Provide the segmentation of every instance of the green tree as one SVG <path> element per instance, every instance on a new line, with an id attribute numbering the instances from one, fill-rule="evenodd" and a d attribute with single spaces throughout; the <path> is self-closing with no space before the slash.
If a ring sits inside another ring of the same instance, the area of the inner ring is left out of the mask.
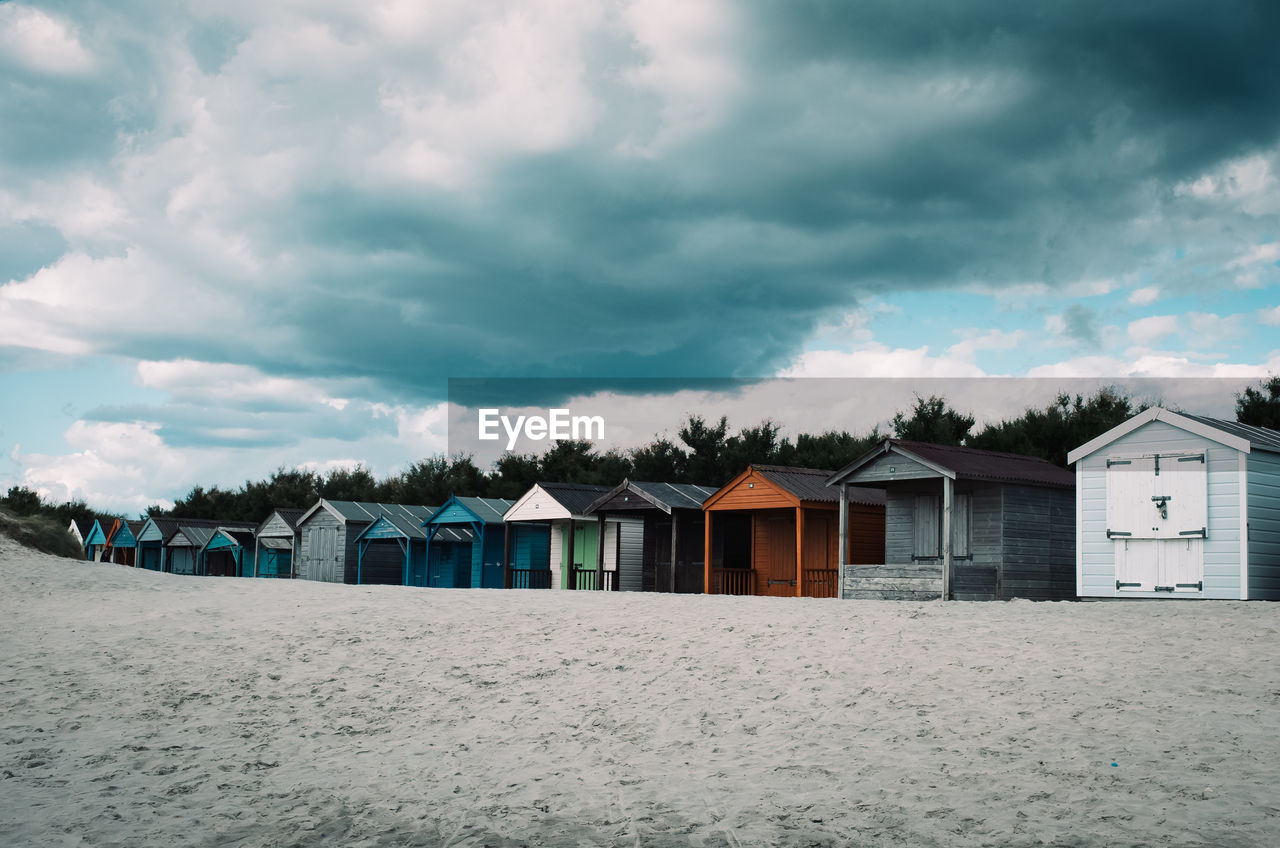
<path id="1" fill-rule="evenodd" d="M 891 419 L 895 436 L 900 439 L 925 442 L 943 445 L 963 445 L 974 423 L 973 416 L 960 413 L 949 407 L 944 398 L 932 395 L 925 399 L 917 395 L 910 415 L 900 411 Z"/>
<path id="2" fill-rule="evenodd" d="M 649 443 L 629 451 L 630 475 L 634 480 L 646 482 L 688 482 L 686 470 L 688 456 L 679 446 L 666 439 L 660 437 Z"/>
<path id="3" fill-rule="evenodd" d="M 1256 387 L 1251 386 L 1246 388 L 1243 393 L 1236 395 L 1236 420 L 1240 423 L 1280 431 L 1280 376 L 1272 375 L 1265 379 Z"/>
<path id="4" fill-rule="evenodd" d="M 1087 399 L 1080 395 L 1059 394 L 1054 402 L 1043 408 L 1029 408 L 1019 417 L 988 426 L 967 441 L 968 446 L 1043 458 L 1062 467 L 1067 467 L 1067 453 L 1072 449 L 1104 433 L 1148 407 L 1147 403 L 1136 403 L 1127 394 L 1113 387 L 1104 387 Z"/>
<path id="5" fill-rule="evenodd" d="M 366 466 L 360 464 L 352 468 L 337 467 L 330 470 L 324 477 L 319 487 L 319 496 L 331 500 L 368 502 L 376 499 L 378 491 L 378 484 L 373 475 Z"/>
<path id="6" fill-rule="evenodd" d="M 42 500 L 37 492 L 24 486 L 11 486 L 3 500 L 3 504 L 12 513 L 19 516 L 29 516 L 41 513 L 43 506 Z"/>
<path id="7" fill-rule="evenodd" d="M 726 417 L 722 416 L 716 424 L 709 426 L 701 416 L 691 415 L 684 426 L 677 433 L 689 450 L 687 455 L 685 481 L 700 484 L 721 485 L 731 478 L 732 474 L 726 474 L 726 469 L 722 463 L 722 455 L 725 448 L 728 427 Z"/>

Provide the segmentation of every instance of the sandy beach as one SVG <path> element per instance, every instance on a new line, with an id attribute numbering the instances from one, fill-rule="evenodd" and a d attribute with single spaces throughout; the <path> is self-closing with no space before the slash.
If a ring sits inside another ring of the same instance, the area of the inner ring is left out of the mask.
<path id="1" fill-rule="evenodd" d="M 0 844 L 11 846 L 773 845 L 1142 845 L 1271 846 L 1280 841 L 1280 673 L 1275 662 L 1280 607 L 1262 602 L 928 603 L 344 586 L 287 581 L 183 577 L 48 557 L 0 538 Z"/>

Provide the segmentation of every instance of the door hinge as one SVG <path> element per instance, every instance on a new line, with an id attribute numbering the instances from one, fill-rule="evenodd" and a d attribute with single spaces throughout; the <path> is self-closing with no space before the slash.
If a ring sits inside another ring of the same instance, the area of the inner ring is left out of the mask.
<path id="1" fill-rule="evenodd" d="M 1197 536 L 1203 538 L 1207 538 L 1207 528 L 1201 528 L 1197 530 L 1183 531 L 1179 531 L 1179 536 L 1187 536 L 1185 537 Z"/>
<path id="2" fill-rule="evenodd" d="M 1132 460 L 1118 460 L 1108 459 L 1106 462 L 1106 467 L 1109 468 L 1114 465 L 1125 465 L 1132 464 Z"/>
<path id="3" fill-rule="evenodd" d="M 1178 462 L 1199 462 L 1203 464 L 1207 462 L 1204 454 L 1194 456 L 1184 456 L 1178 458 Z"/>
<path id="4" fill-rule="evenodd" d="M 1203 591 L 1203 585 L 1201 581 L 1194 584 L 1184 583 L 1175 584 L 1175 588 L 1180 589 L 1194 589 L 1198 591 Z"/>
<path id="5" fill-rule="evenodd" d="M 1133 533 L 1125 531 L 1114 531 L 1108 528 L 1106 531 L 1107 538 L 1109 539 L 1117 537 L 1131 537 Z"/>
<path id="6" fill-rule="evenodd" d="M 1142 584 L 1139 583 L 1116 581 L 1116 589 L 1118 590 L 1124 588 L 1141 588 Z"/>

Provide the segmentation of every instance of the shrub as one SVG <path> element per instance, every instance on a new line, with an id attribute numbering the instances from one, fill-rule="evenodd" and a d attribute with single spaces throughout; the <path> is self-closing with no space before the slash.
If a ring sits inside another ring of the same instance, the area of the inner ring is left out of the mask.
<path id="1" fill-rule="evenodd" d="M 84 556 L 83 550 L 68 530 L 54 519 L 37 515 L 22 517 L 16 516 L 4 509 L 0 509 L 0 533 L 8 536 L 21 544 L 39 551 L 59 556 L 80 559 Z"/>

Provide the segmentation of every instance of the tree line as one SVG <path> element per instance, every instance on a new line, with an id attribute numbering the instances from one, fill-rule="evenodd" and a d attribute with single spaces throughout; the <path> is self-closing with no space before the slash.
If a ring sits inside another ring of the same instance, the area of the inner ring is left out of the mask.
<path id="1" fill-rule="evenodd" d="M 475 464 L 471 456 L 432 456 L 414 463 L 402 472 L 378 480 L 367 467 L 339 468 L 324 472 L 282 467 L 262 481 L 247 481 L 237 489 L 196 486 L 170 510 L 149 506 L 146 515 L 258 522 L 276 508 L 308 508 L 319 499 L 437 505 L 453 494 L 515 499 L 537 482 L 565 482 L 613 486 L 624 478 L 721 486 L 751 464 L 771 464 L 835 470 L 854 460 L 890 435 L 896 438 L 1009 452 L 1039 457 L 1065 468 L 1067 451 L 1103 433 L 1152 405 L 1115 388 L 1104 388 L 1089 396 L 1061 394 L 1048 406 L 1027 408 L 1020 416 L 975 430 L 974 416 L 955 410 L 943 396 L 917 397 L 910 409 L 895 413 L 885 433 L 877 427 L 858 436 L 843 430 L 781 437 L 779 426 L 770 420 L 732 432 L 725 416 L 713 421 L 694 414 L 683 423 L 675 441 L 662 437 L 628 451 L 598 451 L 587 441 L 558 441 L 541 455 L 504 453 L 487 472 Z M 1236 395 L 1236 417 L 1238 422 L 1280 430 L 1280 376 L 1272 376 Z M 0 505 L 17 515 L 48 514 L 66 523 L 74 517 L 95 517 L 96 513 L 79 500 L 51 506 L 26 487 L 12 487 Z"/>

